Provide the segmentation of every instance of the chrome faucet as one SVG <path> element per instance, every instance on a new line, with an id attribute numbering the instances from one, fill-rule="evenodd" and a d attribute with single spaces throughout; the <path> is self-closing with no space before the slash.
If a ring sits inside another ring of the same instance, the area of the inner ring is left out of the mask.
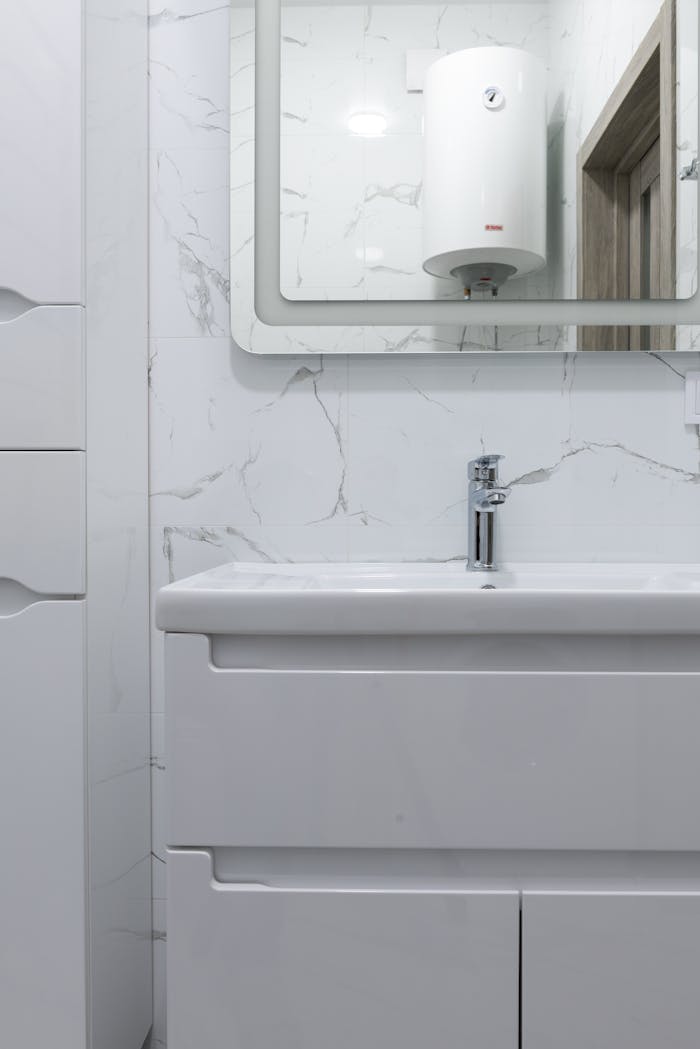
<path id="1" fill-rule="evenodd" d="M 469 463 L 468 524 L 468 571 L 492 571 L 498 568 L 495 558 L 495 509 L 504 503 L 510 493 L 510 489 L 499 486 L 498 465 L 503 456 L 499 455 L 483 455 Z"/>

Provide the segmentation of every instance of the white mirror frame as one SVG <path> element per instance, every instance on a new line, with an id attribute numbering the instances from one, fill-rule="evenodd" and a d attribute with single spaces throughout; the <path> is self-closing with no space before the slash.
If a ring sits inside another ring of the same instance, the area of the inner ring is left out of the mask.
<path id="1" fill-rule="evenodd" d="M 442 325 L 557 326 L 696 326 L 700 324 L 700 289 L 689 299 L 647 301 L 613 300 L 585 301 L 444 301 L 422 300 L 360 301 L 329 301 L 289 300 L 281 294 L 279 278 L 281 234 L 280 199 L 281 107 L 281 0 L 256 0 L 255 143 L 255 234 L 254 297 L 255 313 L 260 321 L 270 326 L 342 326 L 346 327 Z"/>

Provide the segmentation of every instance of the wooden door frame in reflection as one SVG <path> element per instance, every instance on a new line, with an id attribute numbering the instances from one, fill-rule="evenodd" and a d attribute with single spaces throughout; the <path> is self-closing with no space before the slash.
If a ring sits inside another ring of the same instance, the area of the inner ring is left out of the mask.
<path id="1" fill-rule="evenodd" d="M 676 199 L 677 193 L 676 0 L 665 0 L 655 21 L 579 151 L 577 202 L 578 230 L 578 299 L 592 300 L 633 298 L 630 287 L 630 176 L 656 140 L 660 138 L 661 252 L 660 299 L 676 298 Z M 579 327 L 578 346 L 581 350 L 620 350 L 639 349 L 639 330 L 622 327 Z M 649 350 L 675 350 L 675 327 L 653 328 Z"/>

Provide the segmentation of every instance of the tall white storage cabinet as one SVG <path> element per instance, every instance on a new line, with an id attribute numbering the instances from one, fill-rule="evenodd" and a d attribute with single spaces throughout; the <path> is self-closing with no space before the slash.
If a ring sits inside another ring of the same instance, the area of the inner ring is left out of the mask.
<path id="1" fill-rule="evenodd" d="M 151 1010 L 146 570 L 146 521 L 146 456 L 145 235 L 122 227 L 124 211 L 137 218 L 145 207 L 146 84 L 145 71 L 146 25 L 144 5 L 110 0 L 27 0 L 0 6 L 0 360 L 0 478 L 4 509 L 0 522 L 0 1036 L 2 1044 L 71 1049 L 140 1049 L 149 1031 Z M 114 396 L 134 424 L 130 434 L 106 433 Z M 115 491 L 131 493 L 125 509 L 115 509 Z M 118 199 L 103 174 L 106 163 L 120 189 Z M 113 114 L 134 99 L 121 123 Z M 114 338 L 122 343 L 121 357 L 112 352 Z"/>

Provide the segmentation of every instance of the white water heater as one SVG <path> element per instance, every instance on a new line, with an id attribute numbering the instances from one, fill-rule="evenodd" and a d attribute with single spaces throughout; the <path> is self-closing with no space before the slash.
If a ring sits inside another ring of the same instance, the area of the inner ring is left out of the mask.
<path id="1" fill-rule="evenodd" d="M 546 266 L 547 152 L 546 70 L 543 62 L 529 52 L 507 47 L 483 47 L 459 51 L 441 58 L 429 67 L 425 82 L 424 247 L 424 269 L 434 276 L 459 279 L 468 298 L 474 290 L 496 294 L 505 281 L 532 273 Z"/>

